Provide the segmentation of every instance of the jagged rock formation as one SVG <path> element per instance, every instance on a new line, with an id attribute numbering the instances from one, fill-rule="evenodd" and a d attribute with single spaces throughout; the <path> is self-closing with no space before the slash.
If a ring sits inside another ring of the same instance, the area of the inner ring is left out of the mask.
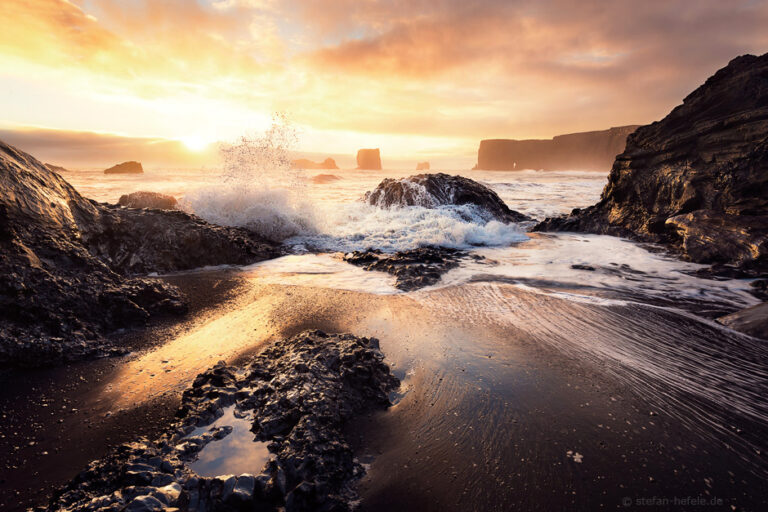
<path id="1" fill-rule="evenodd" d="M 380 154 L 380 150 L 377 148 L 375 149 L 360 149 L 357 153 L 356 159 L 357 163 L 357 169 L 364 170 L 381 170 L 382 166 Z"/>
<path id="2" fill-rule="evenodd" d="M 732 267 L 745 274 L 768 273 L 768 54 L 759 57 L 748 55 L 736 58 L 710 78 L 661 121 L 640 128 L 628 138 L 626 150 L 616 159 L 599 203 L 588 208 L 575 210 L 568 216 L 546 220 L 534 228 L 540 231 L 574 231 L 609 234 L 665 244 L 691 261 Z"/>
<path id="3" fill-rule="evenodd" d="M 420 248 L 388 254 L 376 249 L 371 249 L 364 251 L 355 251 L 344 256 L 344 261 L 368 271 L 379 271 L 388 273 L 396 277 L 395 287 L 403 291 L 412 291 L 438 283 L 443 275 L 450 270 L 459 266 L 460 261 L 465 258 L 472 258 L 480 261 L 483 257 L 454 249 L 439 247 L 420 247 Z"/>
<path id="4" fill-rule="evenodd" d="M 246 263 L 275 255 L 275 249 L 244 230 L 212 226 L 193 216 L 177 211 L 124 209 L 117 206 L 98 204 L 83 197 L 60 176 L 26 153 L 0 142 L 0 235 L 2 256 L 0 260 L 0 364 L 41 365 L 111 352 L 102 335 L 118 328 L 139 325 L 151 315 L 182 312 L 186 309 L 181 295 L 175 288 L 156 280 L 123 277 L 130 274 L 179 270 L 223 263 Z"/>
<path id="5" fill-rule="evenodd" d="M 422 174 L 400 179 L 385 178 L 376 189 L 365 194 L 365 201 L 372 205 L 387 208 L 395 206 L 419 206 L 431 208 L 447 205 L 472 205 L 491 219 L 506 222 L 519 222 L 532 220 L 525 215 L 510 209 L 493 190 L 473 180 L 460 176 L 453 176 L 442 173 L 435 174 Z"/>
<path id="6" fill-rule="evenodd" d="M 199 511 L 208 510 L 311 511 L 347 511 L 353 509 L 356 494 L 352 484 L 365 473 L 344 437 L 343 424 L 355 415 L 390 406 L 388 393 L 400 385 L 384 361 L 376 339 L 355 337 L 349 334 L 329 334 L 319 331 L 306 331 L 287 340 L 276 342 L 241 368 L 220 364 L 198 376 L 191 387 L 184 392 L 177 421 L 156 441 L 141 440 L 120 447 L 111 454 L 93 463 L 52 499 L 47 510 L 162 510 Z M 223 407 L 234 407 L 237 414 L 251 417 L 255 439 L 267 443 L 273 458 L 262 467 L 253 467 L 253 474 L 227 475 L 208 477 L 198 475 L 188 466 L 206 446 L 232 434 L 232 427 L 214 427 L 200 435 L 192 435 L 196 428 L 209 425 L 223 414 Z"/>
<path id="7" fill-rule="evenodd" d="M 417 162 L 416 169 L 417 171 L 426 170 L 430 170 L 430 163 L 428 162 L 419 162 L 418 164 Z"/>
<path id="8" fill-rule="evenodd" d="M 174 210 L 178 208 L 177 200 L 172 196 L 155 192 L 141 191 L 121 196 L 118 202 L 119 205 L 131 208 L 148 208 L 170 210 Z"/>
<path id="9" fill-rule="evenodd" d="M 490 139 L 481 141 L 478 152 L 478 162 L 474 169 L 481 170 L 521 170 L 526 169 L 549 170 L 609 170 L 617 154 L 622 153 L 628 135 L 635 131 L 638 125 L 615 127 L 606 130 L 576 133 L 556 136 L 552 139 L 532 140 Z"/>
<path id="10" fill-rule="evenodd" d="M 127 161 L 114 166 L 104 170 L 104 174 L 140 174 L 144 172 L 142 166 L 140 162 L 132 161 Z"/>
<path id="11" fill-rule="evenodd" d="M 339 169 L 334 159 L 330 158 L 326 158 L 323 162 L 314 162 L 308 159 L 305 159 L 301 159 L 293 160 L 291 163 L 291 167 L 294 169 L 332 169 Z"/>

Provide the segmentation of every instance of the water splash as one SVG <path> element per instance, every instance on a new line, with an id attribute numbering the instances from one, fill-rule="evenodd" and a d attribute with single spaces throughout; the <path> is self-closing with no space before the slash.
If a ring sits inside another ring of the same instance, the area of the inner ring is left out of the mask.
<path id="1" fill-rule="evenodd" d="M 297 141 L 296 131 L 285 114 L 275 114 L 270 128 L 262 136 L 243 136 L 236 143 L 223 145 L 220 150 L 222 161 L 221 183 L 191 191 L 180 202 L 182 208 L 212 223 L 228 226 L 244 227 L 269 240 L 279 242 L 289 237 L 314 233 L 314 211 L 301 193 L 307 182 L 301 171 L 291 168 L 291 153 Z"/>

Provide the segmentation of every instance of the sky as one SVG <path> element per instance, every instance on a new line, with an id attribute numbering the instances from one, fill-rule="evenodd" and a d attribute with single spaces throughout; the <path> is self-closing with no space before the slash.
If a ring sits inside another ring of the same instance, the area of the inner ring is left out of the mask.
<path id="1" fill-rule="evenodd" d="M 739 54 L 768 52 L 768 0 L 579 0 L 1 0 L 0 5 L 0 138 L 66 163 L 103 161 L 108 165 L 121 151 L 186 166 L 212 158 L 216 141 L 229 141 L 267 129 L 275 112 L 284 112 L 299 133 L 296 150 L 307 154 L 352 155 L 361 147 L 380 147 L 384 157 L 420 160 L 449 155 L 471 160 L 482 138 L 547 138 L 560 134 L 659 120 L 709 76 Z"/>

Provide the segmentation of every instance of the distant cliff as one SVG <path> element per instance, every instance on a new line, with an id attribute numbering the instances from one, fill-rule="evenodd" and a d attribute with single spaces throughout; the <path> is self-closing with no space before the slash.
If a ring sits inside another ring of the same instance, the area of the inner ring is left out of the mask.
<path id="1" fill-rule="evenodd" d="M 339 169 L 334 159 L 329 157 L 322 162 L 315 162 L 304 158 L 291 161 L 291 167 L 294 169 Z"/>
<path id="2" fill-rule="evenodd" d="M 609 170 L 616 156 L 624 151 L 627 136 L 637 129 L 638 124 L 611 128 L 607 130 L 576 133 L 556 136 L 552 139 L 528 140 L 496 139 L 481 140 L 478 152 L 478 162 L 475 169 L 488 170 L 542 169 L 549 170 Z"/>

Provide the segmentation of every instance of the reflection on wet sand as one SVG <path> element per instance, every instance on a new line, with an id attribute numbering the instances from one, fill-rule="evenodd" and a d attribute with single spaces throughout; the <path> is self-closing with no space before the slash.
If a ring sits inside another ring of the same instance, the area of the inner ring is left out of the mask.
<path id="1" fill-rule="evenodd" d="M 178 390 L 188 385 L 197 373 L 220 359 L 231 361 L 268 341 L 311 328 L 378 337 L 388 362 L 404 381 L 399 402 L 390 410 L 350 426 L 359 455 L 374 457 L 361 486 L 364 509 L 443 510 L 530 508 L 614 508 L 626 497 L 681 494 L 718 496 L 740 504 L 754 504 L 765 497 L 753 492 L 768 474 L 765 461 L 768 417 L 756 397 L 768 394 L 765 365 L 768 350 L 753 340 L 671 310 L 610 301 L 575 300 L 535 292 L 507 283 L 477 283 L 397 295 L 383 295 L 288 284 L 263 284 L 254 276 L 246 292 L 166 344 L 127 362 L 110 383 L 124 407 L 150 398 L 165 390 Z"/>

